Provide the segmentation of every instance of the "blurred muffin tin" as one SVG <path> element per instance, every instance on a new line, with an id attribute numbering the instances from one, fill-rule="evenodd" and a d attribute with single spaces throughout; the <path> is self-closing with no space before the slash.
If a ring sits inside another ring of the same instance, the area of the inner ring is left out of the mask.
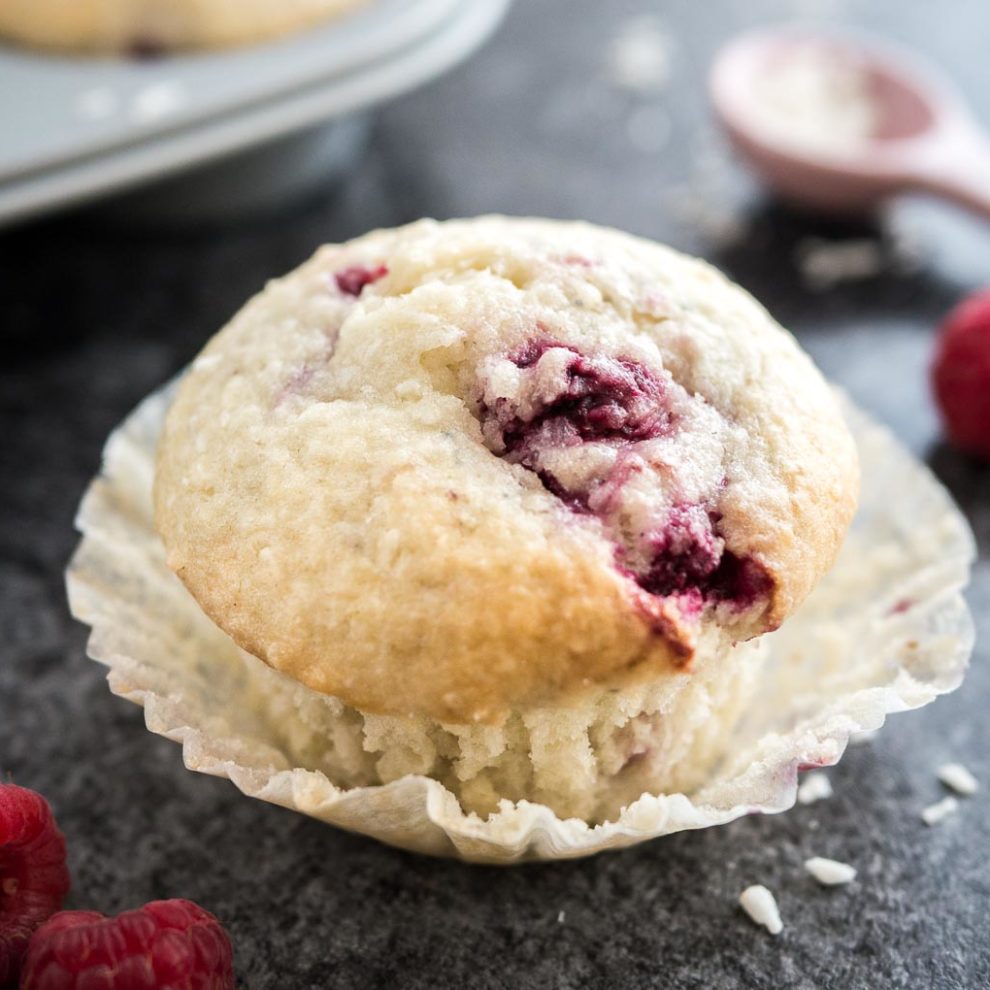
<path id="1" fill-rule="evenodd" d="M 405 91 L 445 71 L 479 46 L 498 24 L 510 0 L 375 0 L 352 16 L 288 38 L 248 48 L 201 54 L 178 54 L 150 60 L 121 57 L 68 57 L 0 47 L 0 116 L 4 137 L 0 145 L 0 224 L 185 172 L 181 185 L 175 177 L 163 187 L 180 195 L 164 197 L 175 206 L 210 205 L 213 195 L 198 195 L 194 181 L 199 172 L 204 192 L 222 190 L 232 209 L 245 203 L 245 180 L 257 187 L 260 176 L 272 176 L 273 188 L 254 188 L 258 197 L 283 195 L 296 179 L 303 182 L 339 172 L 355 155 L 363 131 L 353 114 Z M 224 168 L 225 178 L 217 170 L 239 160 L 240 169 Z"/>

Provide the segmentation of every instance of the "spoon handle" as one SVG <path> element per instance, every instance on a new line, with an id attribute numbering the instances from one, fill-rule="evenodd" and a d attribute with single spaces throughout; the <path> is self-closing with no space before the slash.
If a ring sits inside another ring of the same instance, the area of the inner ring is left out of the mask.
<path id="1" fill-rule="evenodd" d="M 939 145 L 937 154 L 916 177 L 917 185 L 926 191 L 948 199 L 990 220 L 990 137 L 975 125 L 965 125 L 945 134 Z"/>

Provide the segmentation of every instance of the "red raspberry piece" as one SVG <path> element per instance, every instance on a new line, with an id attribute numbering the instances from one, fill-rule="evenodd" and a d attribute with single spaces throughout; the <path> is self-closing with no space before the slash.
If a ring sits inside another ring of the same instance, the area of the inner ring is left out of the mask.
<path id="1" fill-rule="evenodd" d="M 355 265 L 343 269 L 334 274 L 334 279 L 339 290 L 344 293 L 355 297 L 359 296 L 366 285 L 373 283 L 388 274 L 388 269 L 384 264 L 372 268 L 362 265 Z"/>
<path id="2" fill-rule="evenodd" d="M 50 806 L 39 793 L 11 784 L 0 784 L 0 988 L 16 985 L 20 964 L 32 932 L 46 919 L 59 909 L 70 885 L 64 838 L 56 826 Z"/>
<path id="3" fill-rule="evenodd" d="M 62 911 L 38 928 L 32 937 L 22 970 L 21 990 L 233 990 L 232 947 L 225 930 L 213 915 L 189 900 L 177 899 L 153 902 L 111 918 L 94 911 Z"/>
<path id="4" fill-rule="evenodd" d="M 990 289 L 985 289 L 967 298 L 951 312 L 941 326 L 932 373 L 934 390 L 948 436 L 960 450 L 990 460 Z"/>

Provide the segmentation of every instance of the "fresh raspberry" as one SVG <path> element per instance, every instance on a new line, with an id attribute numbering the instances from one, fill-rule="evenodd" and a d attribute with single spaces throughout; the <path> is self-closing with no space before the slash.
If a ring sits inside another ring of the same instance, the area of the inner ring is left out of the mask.
<path id="1" fill-rule="evenodd" d="M 941 326 L 932 375 L 934 390 L 948 436 L 960 450 L 990 460 L 990 289 L 985 289 L 967 298 L 951 312 Z"/>
<path id="2" fill-rule="evenodd" d="M 0 988 L 15 986 L 22 959 L 32 932 L 46 919 L 59 909 L 70 885 L 64 838 L 56 826 L 50 806 L 39 793 L 11 784 L 0 784 Z"/>
<path id="3" fill-rule="evenodd" d="M 34 932 L 22 967 L 21 990 L 212 990 L 234 990 L 231 942 L 217 918 L 188 899 L 156 901 L 112 918 L 90 911 L 65 911 L 54 916 Z"/>
<path id="4" fill-rule="evenodd" d="M 335 282 L 339 290 L 344 293 L 355 297 L 359 296 L 366 285 L 374 283 L 388 273 L 388 268 L 382 264 L 372 268 L 362 265 L 355 265 L 343 269 L 334 275 Z"/>

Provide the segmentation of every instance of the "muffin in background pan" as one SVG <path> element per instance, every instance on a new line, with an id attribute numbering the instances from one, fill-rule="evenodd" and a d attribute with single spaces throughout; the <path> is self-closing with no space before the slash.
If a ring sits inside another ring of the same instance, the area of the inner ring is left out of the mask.
<path id="1" fill-rule="evenodd" d="M 782 623 L 830 568 L 855 509 L 859 472 L 853 443 L 828 386 L 795 341 L 746 294 L 705 264 L 644 240 L 584 224 L 494 217 L 443 223 L 425 221 L 321 249 L 312 260 L 253 299 L 195 360 L 170 410 L 159 448 L 155 484 L 156 521 L 170 564 L 206 613 L 245 650 L 299 683 L 278 718 L 308 734 L 340 785 L 368 785 L 419 773 L 441 780 L 469 811 L 487 814 L 503 799 L 541 801 L 561 816 L 604 821 L 644 792 L 690 791 L 718 759 L 760 676 L 760 635 Z"/>
<path id="2" fill-rule="evenodd" d="M 178 50 L 220 48 L 258 42 L 310 27 L 347 14 L 367 4 L 370 0 L 1 0 L 0 5 L 0 37 L 26 46 L 71 52 L 155 54 Z"/>

